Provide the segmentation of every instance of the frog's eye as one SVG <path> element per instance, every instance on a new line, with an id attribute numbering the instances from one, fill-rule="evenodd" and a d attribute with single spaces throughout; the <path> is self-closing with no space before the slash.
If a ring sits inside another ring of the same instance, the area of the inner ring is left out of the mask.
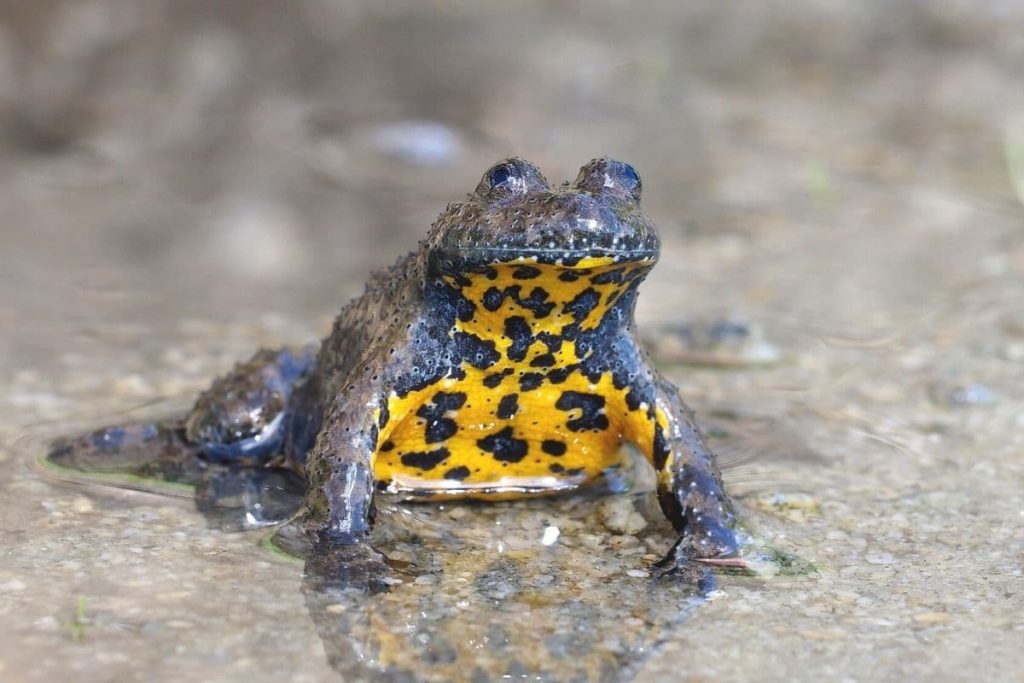
<path id="1" fill-rule="evenodd" d="M 510 158 L 496 164 L 486 172 L 476 190 L 479 196 L 490 201 L 500 201 L 523 196 L 532 191 L 548 189 L 548 185 L 538 169 L 530 163 L 520 159 Z"/>
<path id="2" fill-rule="evenodd" d="M 582 167 L 576 181 L 576 185 L 579 189 L 584 190 L 596 195 L 605 194 L 631 199 L 636 202 L 640 201 L 642 190 L 642 184 L 638 173 L 632 166 L 627 163 L 607 158 L 602 158 L 594 160 Z"/>

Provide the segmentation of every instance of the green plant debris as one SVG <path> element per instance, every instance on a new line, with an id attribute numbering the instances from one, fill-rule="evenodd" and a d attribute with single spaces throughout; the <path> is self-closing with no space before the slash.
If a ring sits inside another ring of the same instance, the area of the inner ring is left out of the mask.
<path id="1" fill-rule="evenodd" d="M 71 620 L 68 624 L 68 628 L 73 642 L 80 643 L 85 640 L 87 629 L 93 625 L 93 621 L 86 615 L 87 605 L 87 598 L 80 595 L 77 599 L 73 616 Z"/>
<path id="2" fill-rule="evenodd" d="M 291 552 L 276 542 L 277 530 L 263 536 L 260 541 L 260 548 L 277 558 L 295 564 L 303 564 L 304 560 L 301 556 Z"/>
<path id="3" fill-rule="evenodd" d="M 36 461 L 36 468 L 43 474 L 51 474 L 74 483 L 97 484 L 170 496 L 192 498 L 195 494 L 195 485 L 125 472 L 111 471 L 96 471 L 92 472 L 66 467 L 55 463 L 44 455 Z"/>
<path id="4" fill-rule="evenodd" d="M 1024 205 L 1024 134 L 1007 129 L 1004 134 L 1003 142 L 1004 154 L 1012 186 L 1018 201 Z"/>
<path id="5" fill-rule="evenodd" d="M 805 164 L 805 173 L 807 192 L 816 208 L 820 210 L 827 209 L 832 203 L 834 191 L 830 173 L 827 165 L 819 160 L 812 159 Z"/>

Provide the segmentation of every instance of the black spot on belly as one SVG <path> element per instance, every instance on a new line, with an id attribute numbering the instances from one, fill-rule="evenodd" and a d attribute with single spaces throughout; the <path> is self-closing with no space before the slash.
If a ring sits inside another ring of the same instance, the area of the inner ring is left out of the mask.
<path id="1" fill-rule="evenodd" d="M 509 419 L 518 411 L 517 394 L 510 394 L 502 397 L 497 410 L 497 417 L 504 419 Z"/>
<path id="2" fill-rule="evenodd" d="M 549 470 L 554 473 L 562 473 L 566 470 L 563 466 L 557 463 L 549 464 Z"/>
<path id="3" fill-rule="evenodd" d="M 579 279 L 579 274 L 574 271 L 565 271 L 560 273 L 558 277 L 559 280 L 565 282 L 573 282 Z"/>
<path id="4" fill-rule="evenodd" d="M 541 332 L 537 334 L 536 338 L 543 343 L 550 353 L 558 352 L 562 348 L 563 340 L 562 336 L 548 332 Z"/>
<path id="5" fill-rule="evenodd" d="M 477 441 L 478 446 L 483 450 L 492 454 L 495 459 L 504 462 L 514 463 L 520 461 L 528 454 L 528 441 L 514 438 L 512 429 L 509 425 L 500 431 L 483 438 Z"/>
<path id="6" fill-rule="evenodd" d="M 379 450 L 382 452 L 388 452 L 394 449 L 394 444 L 391 440 L 387 440 L 381 445 Z"/>
<path id="7" fill-rule="evenodd" d="M 483 378 L 482 383 L 487 387 L 492 389 L 498 387 L 504 378 L 515 372 L 512 368 L 506 368 L 500 372 L 487 375 Z"/>
<path id="8" fill-rule="evenodd" d="M 546 353 L 538 356 L 531 360 L 530 365 L 532 367 L 550 367 L 554 365 L 556 361 L 554 355 L 550 353 Z"/>
<path id="9" fill-rule="evenodd" d="M 486 369 L 492 365 L 500 359 L 500 354 L 496 351 L 494 342 L 489 340 L 486 341 L 475 335 L 464 332 L 458 331 L 453 336 L 459 359 L 469 363 L 479 369 Z"/>
<path id="10" fill-rule="evenodd" d="M 609 428 L 609 422 L 607 416 L 601 412 L 605 404 L 604 396 L 573 391 L 566 391 L 561 395 L 556 403 L 556 409 L 567 411 L 578 409 L 582 412 L 579 418 L 570 419 L 567 423 L 567 427 L 572 431 L 603 430 Z"/>
<path id="11" fill-rule="evenodd" d="M 587 288 L 578 295 L 570 302 L 564 305 L 564 309 L 567 313 L 571 314 L 577 323 L 581 323 L 599 303 L 600 299 L 600 294 L 592 288 Z"/>
<path id="12" fill-rule="evenodd" d="M 603 284 L 620 283 L 623 281 L 623 268 L 618 268 L 595 275 L 590 279 L 591 283 L 599 285 Z"/>
<path id="13" fill-rule="evenodd" d="M 442 418 L 428 423 L 425 432 L 425 443 L 435 443 L 447 441 L 450 438 L 458 431 L 458 426 L 454 421 L 448 418 Z"/>
<path id="14" fill-rule="evenodd" d="M 425 437 L 426 443 L 434 443 L 446 441 L 458 431 L 458 426 L 454 420 L 445 416 L 446 411 L 457 410 L 465 403 L 467 396 L 464 392 L 438 392 L 432 398 L 432 402 L 421 406 L 415 414 L 426 421 Z"/>
<path id="15" fill-rule="evenodd" d="M 410 452 L 401 456 L 401 461 L 404 465 L 417 468 L 426 471 L 432 469 L 445 460 L 449 455 L 449 450 L 443 447 L 433 451 L 419 452 Z"/>
<path id="16" fill-rule="evenodd" d="M 537 277 L 541 274 L 541 270 L 535 267 L 529 266 L 519 266 L 513 271 L 512 276 L 515 279 L 525 280 L 526 279 L 532 279 Z"/>
<path id="17" fill-rule="evenodd" d="M 556 304 L 547 301 L 549 297 L 549 293 L 541 287 L 534 287 L 526 298 L 519 297 L 517 296 L 516 300 L 519 305 L 533 312 L 535 318 L 543 318 L 550 314 Z"/>
<path id="18" fill-rule="evenodd" d="M 578 369 L 578 365 L 575 364 L 554 369 L 548 372 L 547 377 L 552 384 L 560 384 L 566 381 L 570 375 Z"/>
<path id="19" fill-rule="evenodd" d="M 530 391 L 536 389 L 543 383 L 544 375 L 540 373 L 525 373 L 520 377 L 519 382 L 521 391 Z"/>
<path id="20" fill-rule="evenodd" d="M 514 316 L 507 319 L 504 326 L 504 333 L 512 342 L 506 352 L 509 359 L 515 361 L 519 361 L 524 360 L 532 342 L 531 330 L 528 322 L 522 316 Z"/>
<path id="21" fill-rule="evenodd" d="M 485 309 L 492 312 L 496 311 L 503 303 L 505 296 L 503 292 L 495 287 L 492 286 L 486 290 L 482 298 L 482 302 Z"/>
<path id="22" fill-rule="evenodd" d="M 469 476 L 470 472 L 469 468 L 464 466 L 456 467 L 449 470 L 443 475 L 443 478 L 455 480 L 463 480 Z"/>
<path id="23" fill-rule="evenodd" d="M 626 394 L 625 399 L 627 406 L 630 411 L 634 411 L 638 410 L 642 402 L 639 396 L 634 389 L 630 389 L 630 391 Z"/>
<path id="24" fill-rule="evenodd" d="M 464 296 L 460 294 L 455 300 L 458 319 L 465 322 L 472 320 L 476 312 L 476 305 Z"/>
<path id="25" fill-rule="evenodd" d="M 541 445 L 541 448 L 544 453 L 554 456 L 561 456 L 566 452 L 567 448 L 566 444 L 564 442 L 556 440 L 544 440 Z"/>

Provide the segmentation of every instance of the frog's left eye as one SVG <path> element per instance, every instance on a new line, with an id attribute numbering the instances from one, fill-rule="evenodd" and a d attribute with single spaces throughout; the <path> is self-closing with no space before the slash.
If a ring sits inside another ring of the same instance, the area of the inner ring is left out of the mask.
<path id="1" fill-rule="evenodd" d="M 629 164 L 609 158 L 602 158 L 594 160 L 582 167 L 576 181 L 576 186 L 580 189 L 596 194 L 609 194 L 631 199 L 636 202 L 640 201 L 642 190 L 641 180 L 636 170 Z"/>
<path id="2" fill-rule="evenodd" d="M 532 191 L 548 189 L 547 183 L 537 168 L 528 162 L 515 158 L 509 158 L 491 167 L 484 175 L 476 190 L 479 196 L 490 201 L 500 201 L 523 196 Z"/>

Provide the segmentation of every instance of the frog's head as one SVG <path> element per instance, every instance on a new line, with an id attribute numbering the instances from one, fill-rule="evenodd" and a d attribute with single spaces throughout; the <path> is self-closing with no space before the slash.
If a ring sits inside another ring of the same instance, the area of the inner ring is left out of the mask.
<path id="1" fill-rule="evenodd" d="M 500 264 L 523 263 L 567 269 L 592 263 L 596 259 L 622 265 L 640 261 L 651 264 L 657 259 L 660 243 L 656 229 L 640 210 L 641 180 L 629 164 L 606 158 L 596 159 L 583 166 L 574 182 L 552 188 L 535 166 L 521 159 L 509 158 L 491 167 L 466 201 L 450 205 L 434 225 L 428 240 L 434 266 L 448 272 L 465 272 Z"/>

